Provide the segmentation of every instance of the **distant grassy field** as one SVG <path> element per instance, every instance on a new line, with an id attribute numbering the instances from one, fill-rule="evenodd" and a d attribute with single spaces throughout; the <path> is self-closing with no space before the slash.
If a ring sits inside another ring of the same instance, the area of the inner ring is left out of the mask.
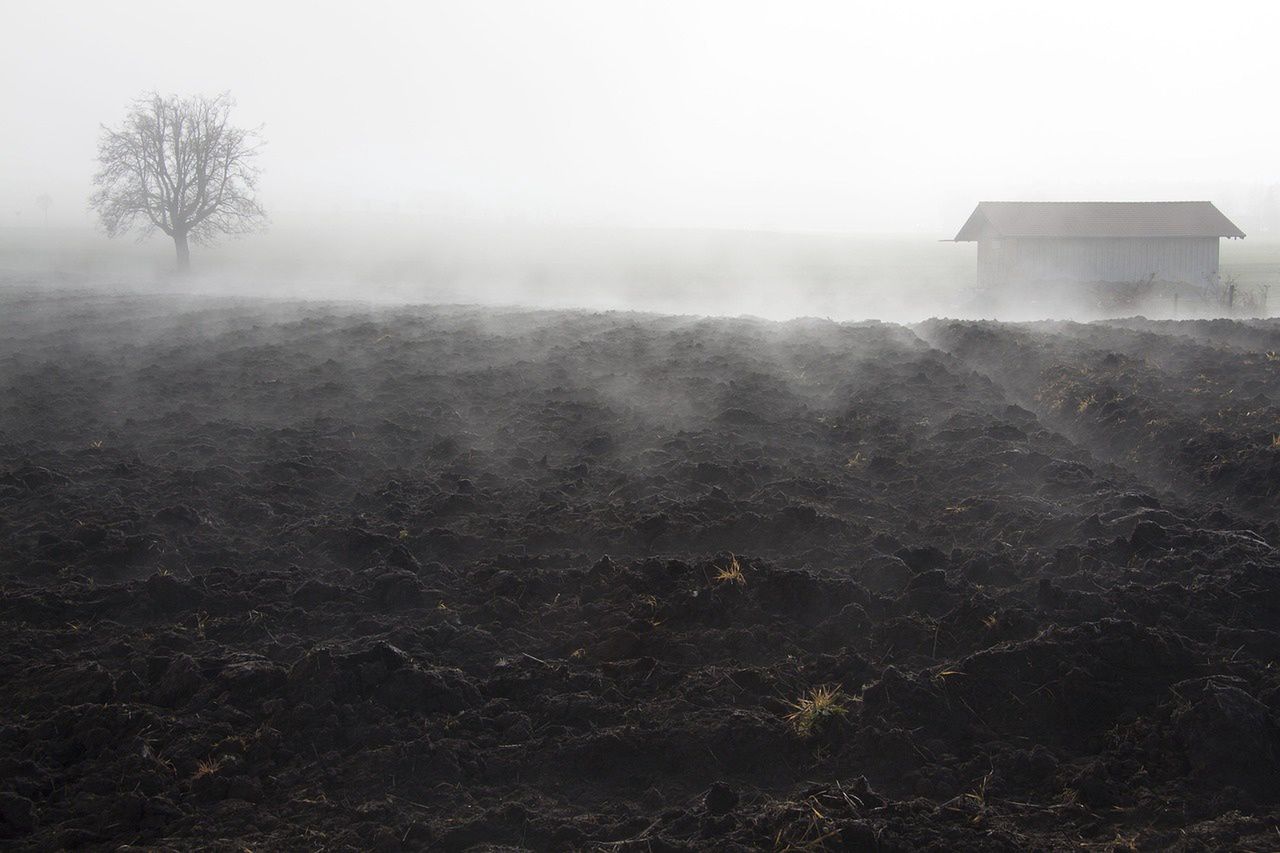
<path id="1" fill-rule="evenodd" d="M 558 308 L 615 309 L 725 315 L 745 314 L 777 319 L 805 315 L 843 319 L 921 320 L 930 316 L 972 316 L 976 274 L 974 245 L 942 242 L 933 235 L 875 235 L 676 229 L 569 228 L 395 221 L 342 228 L 280 225 L 263 234 L 193 252 L 195 276 L 182 283 L 171 280 L 172 248 L 162 240 L 112 242 L 88 229 L 0 228 L 0 275 L 99 283 L 136 290 L 185 288 L 205 292 L 325 298 L 447 303 L 518 304 Z M 1280 239 L 1222 241 L 1222 273 L 1247 293 L 1280 282 Z M 1268 301 L 1268 314 L 1278 313 L 1279 290 Z"/>
<path id="2" fill-rule="evenodd" d="M 1240 284 L 1246 286 L 1272 285 L 1277 287 L 1277 299 L 1280 299 L 1280 240 L 1225 240 L 1221 242 L 1220 264 L 1223 277 L 1234 276 Z"/>
<path id="3" fill-rule="evenodd" d="M 808 315 L 836 318 L 920 319 L 935 314 L 955 314 L 974 286 L 974 248 L 926 237 L 681 229 L 572 228 L 394 223 L 385 227 L 331 228 L 274 227 L 267 233 L 193 252 L 193 277 L 184 284 L 171 280 L 172 248 L 160 240 L 110 242 L 89 230 L 24 228 L 0 229 L 0 273 L 79 278 L 138 289 L 189 287 L 205 292 L 234 292 L 245 287 L 255 294 L 449 303 L 518 304 L 560 308 L 617 309 L 780 318 Z"/>

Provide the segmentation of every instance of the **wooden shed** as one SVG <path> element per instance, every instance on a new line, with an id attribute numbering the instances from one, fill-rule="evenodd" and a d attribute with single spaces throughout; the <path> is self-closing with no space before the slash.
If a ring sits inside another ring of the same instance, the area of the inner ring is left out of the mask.
<path id="1" fill-rule="evenodd" d="M 1203 286 L 1217 283 L 1220 238 L 1243 238 L 1245 234 L 1208 201 L 1172 202 L 980 202 L 954 239 L 978 244 L 977 284 L 985 290 L 1053 283 L 1119 283 L 1162 282 Z"/>

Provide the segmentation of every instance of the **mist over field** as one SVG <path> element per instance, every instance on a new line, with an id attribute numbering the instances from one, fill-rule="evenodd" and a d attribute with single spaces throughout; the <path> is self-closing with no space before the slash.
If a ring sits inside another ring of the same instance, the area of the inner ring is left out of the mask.
<path id="1" fill-rule="evenodd" d="M 181 279 L 173 276 L 171 250 L 160 241 L 110 243 L 88 228 L 50 227 L 0 228 L 0 282 L 5 286 L 51 286 L 123 291 L 408 303 L 469 304 L 763 317 L 783 320 L 794 317 L 915 322 L 932 316 L 1025 318 L 1105 316 L 1096 305 L 1039 303 L 996 308 L 977 299 L 974 247 L 916 235 L 866 235 L 842 233 L 556 226 L 408 221 L 389 218 L 373 222 L 276 223 L 269 232 L 201 250 L 197 270 Z M 1221 273 L 1246 289 L 1280 283 L 1280 242 L 1262 240 L 1223 241 Z M 1172 317 L 1176 307 L 1166 298 L 1130 310 L 1156 317 Z M 1180 316 L 1197 316 L 1194 304 L 1178 305 Z M 1268 312 L 1280 304 L 1280 289 Z"/>
<path id="2" fill-rule="evenodd" d="M 889 3 L 579 0 L 225 2 L 0 2 L 0 734 L 0 849 L 452 851 L 1171 851 L 1276 850 L 1280 792 L 1280 118 L 1274 108 L 1280 3 Z"/>
<path id="3" fill-rule="evenodd" d="M 1201 16 L 1182 6 L 1160 9 L 1161 41 L 1181 62 L 1144 63 L 1131 46 L 1149 36 L 1151 5 L 1105 6 L 1108 28 L 1076 9 L 1034 10 L 1015 3 L 888 8 L 802 4 L 790 13 L 759 4 L 425 4 L 374 4 L 357 15 L 341 3 L 270 6 L 232 2 L 212 17 L 140 0 L 116 9 L 82 1 L 60 10 L 38 3 L 7 4 L 0 53 L 0 101 L 11 118 L 0 129 L 0 271 L 79 276 L 124 287 L 384 299 L 839 318 L 918 319 L 928 315 L 1091 316 L 1088 304 L 973 309 L 974 246 L 946 244 L 979 200 L 1212 199 L 1250 235 L 1245 246 L 1224 245 L 1223 270 L 1264 284 L 1276 275 L 1280 190 L 1272 165 L 1270 119 L 1255 91 L 1270 71 L 1268 32 L 1276 10 L 1246 4 L 1255 26 L 1239 27 L 1240 15 Z M 264 231 L 195 250 L 192 277 L 167 283 L 166 237 L 107 241 L 88 204 L 101 128 L 116 127 L 131 99 L 147 94 L 231 93 L 234 124 L 259 134 L 255 154 Z M 1000 80 L 1002 97 L 982 97 L 957 81 Z M 187 20 L 196 22 L 181 42 L 165 37 Z"/>
<path id="4" fill-rule="evenodd" d="M 248 238 L 202 253 L 198 270 L 183 280 L 174 280 L 164 246 L 111 245 L 87 231 L 0 231 L 0 276 L 32 282 L 60 276 L 67 286 L 351 300 L 379 302 L 454 303 L 761 316 L 776 319 L 809 315 L 848 319 L 875 317 L 909 319 L 961 311 L 973 288 L 973 250 L 910 237 L 677 229 L 640 229 L 499 225 L 423 225 L 390 221 L 376 225 L 273 227 L 269 235 Z"/>

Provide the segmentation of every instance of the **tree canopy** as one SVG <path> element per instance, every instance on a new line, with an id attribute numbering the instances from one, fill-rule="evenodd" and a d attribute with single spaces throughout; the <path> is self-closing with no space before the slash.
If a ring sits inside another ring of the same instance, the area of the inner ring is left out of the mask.
<path id="1" fill-rule="evenodd" d="M 216 96 L 166 97 L 153 93 L 135 101 L 119 129 L 103 127 L 98 150 L 99 169 L 91 202 L 108 234 L 113 237 L 138 228 L 143 236 L 159 230 L 174 240 L 180 270 L 189 267 L 189 241 L 204 245 L 223 235 L 239 235 L 259 229 L 265 222 L 265 214 L 256 197 L 258 171 L 255 161 L 262 144 L 258 131 L 234 127 L 229 120 L 233 102 L 227 92 Z"/>

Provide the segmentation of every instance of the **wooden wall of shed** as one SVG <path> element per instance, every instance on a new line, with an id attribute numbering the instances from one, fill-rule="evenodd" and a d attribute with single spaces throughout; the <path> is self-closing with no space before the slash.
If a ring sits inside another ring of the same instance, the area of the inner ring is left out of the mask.
<path id="1" fill-rule="evenodd" d="M 1153 276 L 1158 281 L 1203 285 L 1218 272 L 1219 238 L 992 238 L 978 241 L 978 281 L 980 288 L 1031 283 L 1038 281 L 1137 282 Z"/>

